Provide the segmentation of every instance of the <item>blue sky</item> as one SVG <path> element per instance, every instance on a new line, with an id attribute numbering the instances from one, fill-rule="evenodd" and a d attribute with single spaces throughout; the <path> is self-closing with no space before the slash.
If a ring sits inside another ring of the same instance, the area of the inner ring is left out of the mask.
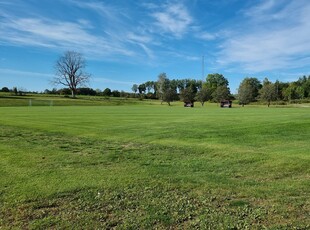
<path id="1" fill-rule="evenodd" d="M 49 83 L 55 74 L 54 63 L 66 50 L 73 50 L 82 53 L 87 61 L 87 70 L 92 76 L 89 86 L 95 89 L 106 89 L 131 91 L 132 84 L 138 84 L 151 80 L 157 80 L 158 75 L 164 71 L 171 79 L 181 79 L 185 78 L 204 79 L 202 68 L 202 56 L 204 56 L 204 74 L 213 73 L 221 73 L 229 80 L 231 91 L 235 93 L 243 77 L 250 76 L 263 80 L 265 76 L 271 80 L 290 81 L 297 80 L 301 75 L 310 75 L 310 0 L 180 0 L 176 1 L 134 0 L 0 0 L 0 87 L 17 87 L 33 91 L 41 91 L 55 87 Z"/>

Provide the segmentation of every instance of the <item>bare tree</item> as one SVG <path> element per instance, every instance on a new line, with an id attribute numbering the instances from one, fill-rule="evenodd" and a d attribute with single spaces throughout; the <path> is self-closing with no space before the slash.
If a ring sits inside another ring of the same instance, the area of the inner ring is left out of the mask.
<path id="1" fill-rule="evenodd" d="M 79 53 L 74 51 L 67 51 L 57 61 L 55 65 L 56 75 L 52 82 L 56 85 L 60 85 L 59 84 L 63 85 L 67 87 L 71 90 L 72 96 L 74 98 L 75 98 L 78 86 L 85 86 L 85 84 L 89 82 L 90 76 L 91 75 L 85 72 L 84 71 L 84 70 L 86 66 L 86 62 L 82 55 L 82 54 Z"/>

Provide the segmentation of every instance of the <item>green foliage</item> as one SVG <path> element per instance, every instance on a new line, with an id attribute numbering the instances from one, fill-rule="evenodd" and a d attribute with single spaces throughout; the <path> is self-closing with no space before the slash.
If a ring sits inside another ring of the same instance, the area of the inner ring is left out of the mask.
<path id="1" fill-rule="evenodd" d="M 205 87 L 207 87 L 211 92 L 211 96 L 213 101 L 215 102 L 219 102 L 222 100 L 228 99 L 230 94 L 230 90 L 228 86 L 228 80 L 221 74 L 216 73 L 214 74 L 208 74 L 207 79 L 206 77 Z"/>
<path id="2" fill-rule="evenodd" d="M 205 85 L 206 83 L 206 86 L 214 90 L 218 87 L 221 86 L 228 86 L 228 84 L 229 84 L 227 79 L 221 74 L 216 73 L 214 74 L 208 74 L 206 80 Z"/>
<path id="3" fill-rule="evenodd" d="M 139 94 L 144 94 L 146 91 L 146 85 L 144 84 L 140 84 L 138 87 Z"/>
<path id="4" fill-rule="evenodd" d="M 256 78 L 245 78 L 240 84 L 238 90 L 238 97 L 239 103 L 243 105 L 248 104 L 255 101 L 259 94 L 259 90 L 260 90 L 262 86 L 258 79 Z"/>
<path id="5" fill-rule="evenodd" d="M 102 93 L 103 96 L 111 96 L 112 94 L 112 92 L 110 88 L 108 88 L 104 89 L 104 91 Z"/>
<path id="6" fill-rule="evenodd" d="M 137 84 L 133 84 L 132 88 L 131 88 L 134 93 L 136 93 L 138 90 L 138 85 Z"/>
<path id="7" fill-rule="evenodd" d="M 263 84 L 263 85 L 259 92 L 260 96 L 260 100 L 261 99 L 268 102 L 268 106 L 269 108 L 271 101 L 277 100 L 276 99 L 277 97 L 275 84 L 271 82 L 266 78 L 265 77 Z"/>
<path id="8" fill-rule="evenodd" d="M 3 87 L 0 91 L 1 92 L 10 92 L 9 88 L 7 87 Z"/>
<path id="9" fill-rule="evenodd" d="M 219 85 L 211 95 L 214 101 L 219 103 L 219 102 L 223 100 L 227 100 L 228 99 L 230 95 L 230 91 L 228 87 L 224 85 L 220 86 Z"/>
<path id="10" fill-rule="evenodd" d="M 211 100 L 211 90 L 205 86 L 203 88 L 198 91 L 196 96 L 196 100 L 200 102 L 202 106 L 203 106 L 205 102 Z"/>
<path id="11" fill-rule="evenodd" d="M 162 102 L 167 102 L 169 106 L 172 101 L 176 99 L 177 95 L 176 87 L 175 86 L 168 78 L 165 73 L 163 73 L 158 76 L 157 86 L 158 91 L 157 91 L 159 98 Z"/>
<path id="12" fill-rule="evenodd" d="M 181 89 L 180 97 L 183 102 L 189 102 L 193 103 L 195 100 L 197 92 L 197 89 L 195 85 L 192 84 L 190 85 L 182 90 Z"/>

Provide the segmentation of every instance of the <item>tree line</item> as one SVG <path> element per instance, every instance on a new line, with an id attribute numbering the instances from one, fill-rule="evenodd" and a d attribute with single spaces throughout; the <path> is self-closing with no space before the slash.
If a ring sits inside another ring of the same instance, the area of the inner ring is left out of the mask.
<path id="1" fill-rule="evenodd" d="M 56 61 L 55 68 L 55 76 L 52 80 L 53 85 L 62 85 L 66 87 L 58 90 L 55 88 L 51 90 L 46 89 L 43 93 L 50 94 L 70 95 L 74 98 L 77 94 L 84 95 L 97 96 L 130 97 L 144 99 L 158 99 L 169 104 L 173 101 L 177 101 L 181 100 L 185 103 L 193 104 L 197 101 L 204 105 L 206 101 L 216 102 L 220 102 L 224 100 L 229 100 L 238 99 L 239 103 L 243 106 L 256 101 L 265 101 L 269 107 L 272 101 L 296 102 L 302 100 L 310 100 L 310 75 L 301 77 L 297 81 L 289 82 L 279 82 L 281 81 L 272 82 L 265 78 L 262 82 L 254 77 L 245 77 L 240 84 L 236 95 L 231 94 L 228 81 L 223 75 L 218 73 L 208 74 L 205 81 L 190 79 L 169 79 L 165 73 L 159 74 L 157 81 L 147 81 L 141 84 L 134 84 L 131 89 L 133 93 L 115 90 L 107 88 L 102 91 L 98 89 L 95 90 L 85 86 L 89 82 L 91 75 L 85 72 L 86 62 L 80 53 L 73 51 L 67 51 Z M 12 92 L 16 95 L 23 95 L 26 90 L 15 87 L 11 90 L 4 86 L 0 91 L 5 92 Z"/>
<path id="2" fill-rule="evenodd" d="M 150 98 L 160 99 L 162 102 L 166 102 L 170 105 L 171 102 L 175 100 L 181 100 L 185 103 L 193 103 L 196 101 L 200 102 L 203 106 L 206 101 L 217 102 L 225 100 L 230 100 L 237 99 L 242 106 L 249 104 L 253 102 L 262 101 L 266 102 L 268 106 L 274 101 L 295 102 L 306 99 L 310 99 L 310 75 L 301 77 L 297 81 L 289 82 L 279 82 L 281 81 L 272 82 L 266 78 L 262 82 L 254 77 L 247 77 L 243 79 L 238 88 L 238 92 L 235 96 L 231 94 L 228 80 L 220 73 L 208 74 L 205 81 L 189 79 L 174 79 L 170 80 L 165 73 L 161 73 L 158 77 L 158 81 L 148 81 L 139 85 L 135 84 L 132 87 L 132 91 L 142 96 L 146 94 Z"/>
<path id="3" fill-rule="evenodd" d="M 243 106 L 252 102 L 255 102 L 259 100 L 266 101 L 269 107 L 272 101 L 281 101 L 293 103 L 302 100 L 306 99 L 310 99 L 310 74 L 307 78 L 307 76 L 300 77 L 297 81 L 289 82 L 281 82 L 277 80 L 274 83 L 265 78 L 262 83 L 256 78 L 252 77 L 248 77 L 244 79 L 240 84 L 238 90 L 237 99 L 238 97 L 239 103 Z"/>
<path id="4" fill-rule="evenodd" d="M 148 81 L 139 85 L 135 84 L 132 86 L 132 90 L 135 94 L 137 93 L 142 97 L 146 95 L 148 99 L 149 98 L 154 98 L 159 99 L 163 102 L 167 102 L 169 106 L 172 101 L 181 100 L 185 103 L 193 103 L 198 100 L 203 106 L 206 101 L 210 101 L 219 102 L 225 99 L 233 99 L 233 95 L 231 95 L 230 90 L 228 86 L 228 80 L 221 74 L 216 73 L 207 75 L 206 82 L 201 81 L 203 80 L 185 79 L 169 79 L 165 72 L 158 75 L 158 81 Z"/>
<path id="5" fill-rule="evenodd" d="M 185 103 L 189 103 L 193 105 L 194 101 L 199 101 L 203 106 L 206 101 L 219 102 L 223 100 L 230 100 L 235 98 L 230 92 L 228 80 L 221 74 L 208 74 L 205 82 L 189 79 L 178 80 L 174 79 L 170 80 L 165 73 L 161 73 L 156 82 L 148 81 L 139 85 L 135 84 L 131 87 L 135 97 L 138 91 L 140 98 L 146 97 L 149 98 L 157 98 L 169 105 L 172 100 L 181 100 Z M 267 101 L 268 107 L 273 100 L 291 100 L 308 98 L 310 94 L 309 77 L 304 76 L 295 82 L 289 83 L 285 83 L 277 81 L 273 83 L 266 78 L 262 83 L 256 78 L 245 78 L 239 85 L 237 98 L 242 106 L 258 100 Z M 74 51 L 67 51 L 57 61 L 55 66 L 56 72 L 56 76 L 53 81 L 56 84 L 60 84 L 68 87 L 72 93 L 72 97 L 76 97 L 77 87 L 89 81 L 91 75 L 84 71 L 86 65 L 86 61 L 81 54 Z M 107 88 L 101 94 L 108 96 L 112 94 L 114 96 L 122 96 L 116 90 L 114 92 Z"/>

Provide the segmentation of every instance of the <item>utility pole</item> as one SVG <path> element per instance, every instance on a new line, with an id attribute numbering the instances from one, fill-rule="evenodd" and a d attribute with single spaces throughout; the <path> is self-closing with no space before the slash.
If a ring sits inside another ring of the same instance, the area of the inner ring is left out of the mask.
<path id="1" fill-rule="evenodd" d="M 202 55 L 202 82 L 204 79 L 204 55 Z"/>

